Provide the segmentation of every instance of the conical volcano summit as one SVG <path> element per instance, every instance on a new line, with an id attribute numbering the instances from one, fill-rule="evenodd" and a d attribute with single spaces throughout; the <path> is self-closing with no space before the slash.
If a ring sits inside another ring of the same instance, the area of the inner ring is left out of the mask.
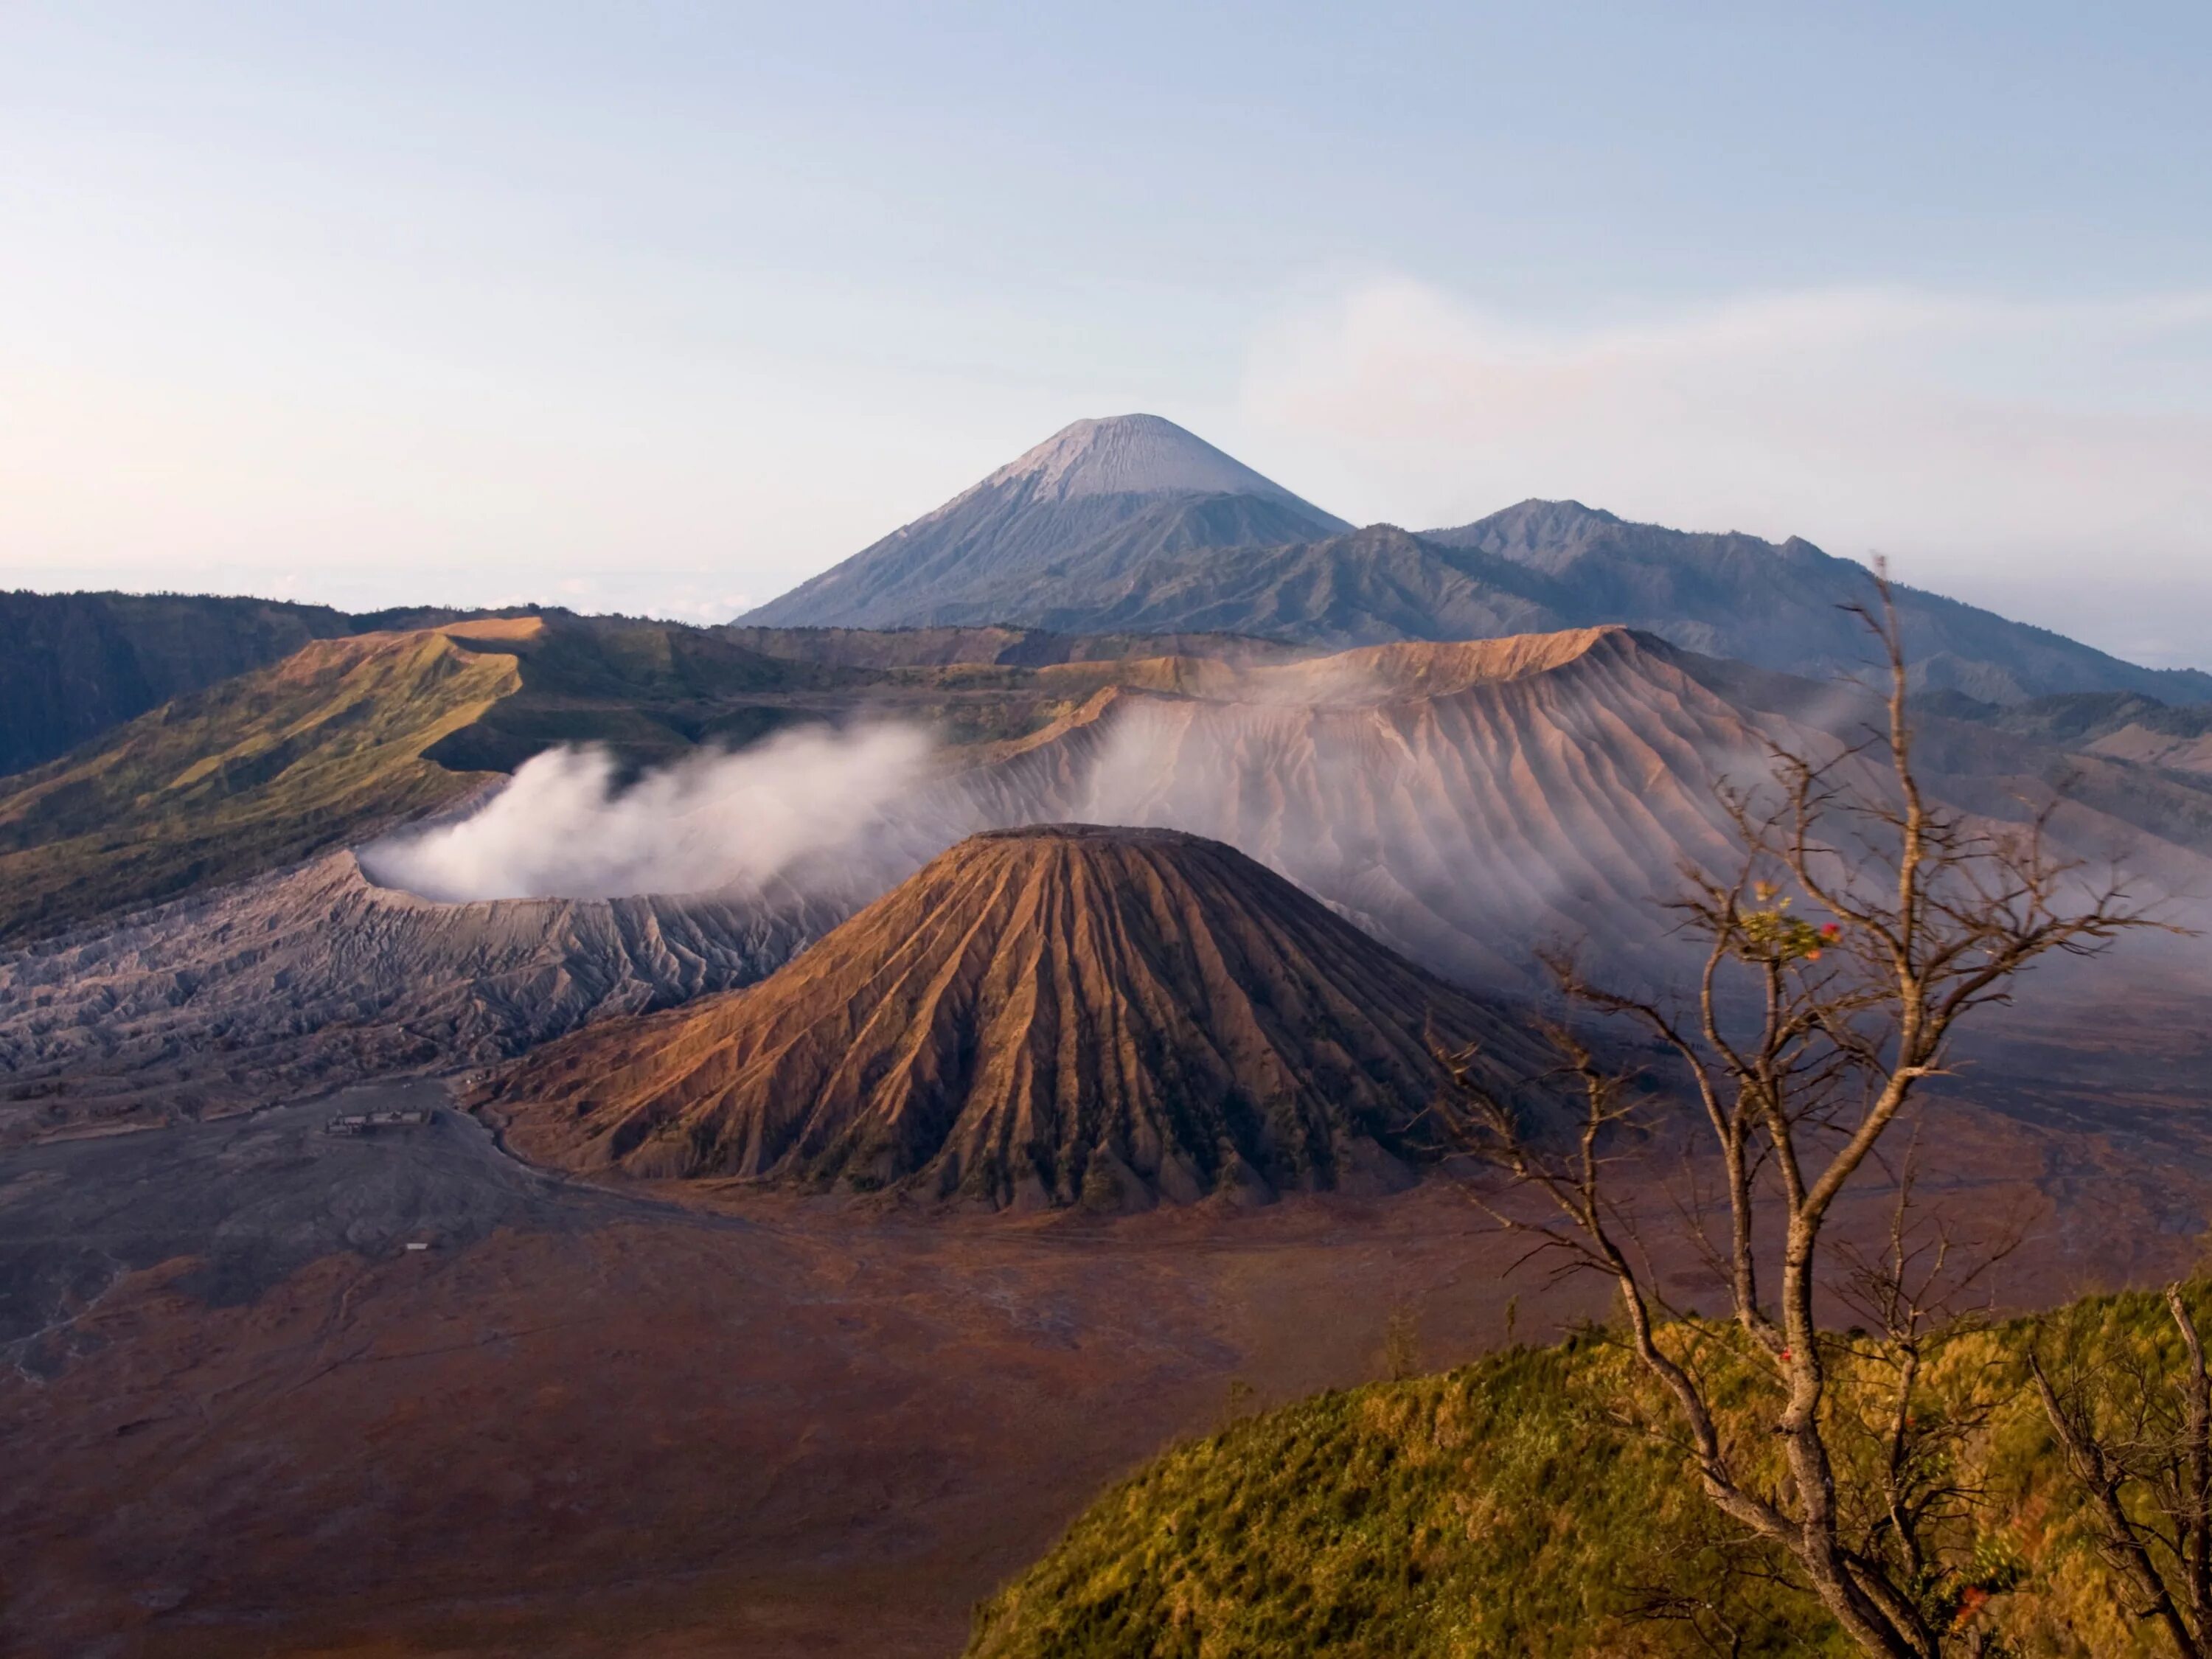
<path id="1" fill-rule="evenodd" d="M 1085 585 L 1113 580 L 1152 558 L 1201 549 L 1276 545 L 1337 535 L 1351 527 L 1175 423 L 1156 416 L 1140 414 L 1075 422 L 933 511 L 746 617 L 756 625 L 878 627 L 997 621 L 1031 607 L 1038 587 L 1078 573 Z"/>
<path id="2" fill-rule="evenodd" d="M 1283 878 L 1226 846 L 1176 831 L 1060 825 L 986 833 L 958 844 L 759 986 L 664 1016 L 607 1022 L 532 1054 L 492 1085 L 514 1144 L 532 1157 L 575 1168 L 663 1176 L 740 1176 L 868 1190 L 901 1183 L 931 1198 L 961 1196 L 997 1207 L 1139 1207 L 1216 1195 L 1261 1201 L 1283 1190 L 1405 1184 L 1412 1165 L 1440 1150 L 1427 1110 L 1447 1082 L 1436 1051 L 1477 1042 L 1513 1056 L 1528 1042 L 1484 1003 L 1406 962 Z"/>

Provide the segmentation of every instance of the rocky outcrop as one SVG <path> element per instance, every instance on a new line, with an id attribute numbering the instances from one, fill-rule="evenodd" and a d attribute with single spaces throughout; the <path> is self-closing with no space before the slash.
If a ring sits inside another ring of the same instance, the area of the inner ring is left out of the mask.
<path id="1" fill-rule="evenodd" d="M 780 892 L 720 899 L 523 900 L 441 905 L 368 883 L 350 853 L 336 853 L 298 869 L 0 956 L 0 1134 L 22 1135 L 99 1120 L 201 1114 L 265 1103 L 368 1077 L 491 1063 L 602 1016 L 665 1006 L 761 979 L 848 911 L 851 902 Z"/>

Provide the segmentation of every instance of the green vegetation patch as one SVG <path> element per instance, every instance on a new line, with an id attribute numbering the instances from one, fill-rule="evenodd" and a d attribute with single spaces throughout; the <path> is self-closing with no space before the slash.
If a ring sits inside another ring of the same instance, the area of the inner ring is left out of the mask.
<path id="1" fill-rule="evenodd" d="M 1625 1349 L 1593 1333 L 1547 1349 L 1508 1351 L 1450 1374 L 1325 1394 L 1176 1448 L 1100 1499 L 1032 1570 L 977 1608 L 969 1659 L 1588 1659 L 1708 1654 L 1840 1656 L 1855 1652 L 1773 1550 L 1746 1540 L 1705 1505 L 1686 1461 L 1655 1432 L 1669 1420 L 1653 1388 Z M 2083 1526 L 2081 1508 L 2024 1374 L 2025 1323 L 1960 1334 L 1944 1346 L 1924 1408 L 1972 1417 L 1960 1474 L 1979 1498 L 1955 1551 L 1972 1565 L 1954 1594 L 1960 1621 L 1976 1620 L 2015 1659 L 2146 1659 L 2162 1651 L 2156 1632 L 2126 1616 Z M 2156 1297 L 2092 1298 L 2061 1313 L 2047 1344 L 2154 1376 L 2180 1360 L 2177 1340 Z M 1753 1437 L 1769 1402 L 1749 1370 L 1723 1393 L 1740 1431 Z M 1875 1378 L 1845 1362 L 1832 1411 L 1876 1413 Z"/>
<path id="2" fill-rule="evenodd" d="M 974 1659 L 1224 1658 L 1228 1656 L 1527 1656 L 1530 1657 L 1701 1650 L 1695 1646 L 1646 1646 L 1636 1610 L 1680 1578 L 1686 1547 L 1700 1576 L 1717 1579 L 1720 1565 L 1698 1496 L 1665 1447 L 1607 1427 L 1601 1417 L 1628 1378 L 1625 1355 L 1588 1339 L 1547 1350 L 1516 1350 L 1454 1373 L 1322 1395 L 1176 1449 L 1099 1502 L 1036 1569 L 978 1610 Z M 1844 1651 L 1799 1617 L 1794 1595 L 1770 1585 L 1740 1595 L 1746 1655 Z"/>
<path id="3" fill-rule="evenodd" d="M 0 940 L 38 937 L 91 917 L 153 902 L 307 857 L 387 824 L 453 801 L 483 780 L 428 761 L 424 751 L 520 687 L 514 656 L 465 648 L 443 633 L 365 635 L 313 644 L 279 664 L 165 704 L 47 766 L 0 781 Z"/>

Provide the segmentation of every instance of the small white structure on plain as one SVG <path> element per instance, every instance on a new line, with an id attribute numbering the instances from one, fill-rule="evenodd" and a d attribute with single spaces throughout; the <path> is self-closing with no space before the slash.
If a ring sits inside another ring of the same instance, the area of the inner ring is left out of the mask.
<path id="1" fill-rule="evenodd" d="M 404 1245 L 404 1249 L 409 1252 L 417 1252 L 427 1251 L 432 1247 L 428 1241 L 407 1241 Z"/>

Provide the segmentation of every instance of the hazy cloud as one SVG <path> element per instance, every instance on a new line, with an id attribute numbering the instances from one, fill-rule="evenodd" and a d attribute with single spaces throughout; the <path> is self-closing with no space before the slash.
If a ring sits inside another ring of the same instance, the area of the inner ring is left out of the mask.
<path id="1" fill-rule="evenodd" d="M 362 850 L 362 864 L 374 880 L 447 902 L 537 896 L 595 897 L 746 890 L 784 875 L 805 860 L 833 857 L 867 836 L 887 806 L 908 794 L 927 766 L 933 740 L 916 726 L 883 724 L 842 733 L 818 727 L 783 734 L 741 752 L 702 754 L 619 787 L 616 762 L 604 749 L 562 747 L 533 757 L 483 808 L 456 823 L 380 842 Z"/>

